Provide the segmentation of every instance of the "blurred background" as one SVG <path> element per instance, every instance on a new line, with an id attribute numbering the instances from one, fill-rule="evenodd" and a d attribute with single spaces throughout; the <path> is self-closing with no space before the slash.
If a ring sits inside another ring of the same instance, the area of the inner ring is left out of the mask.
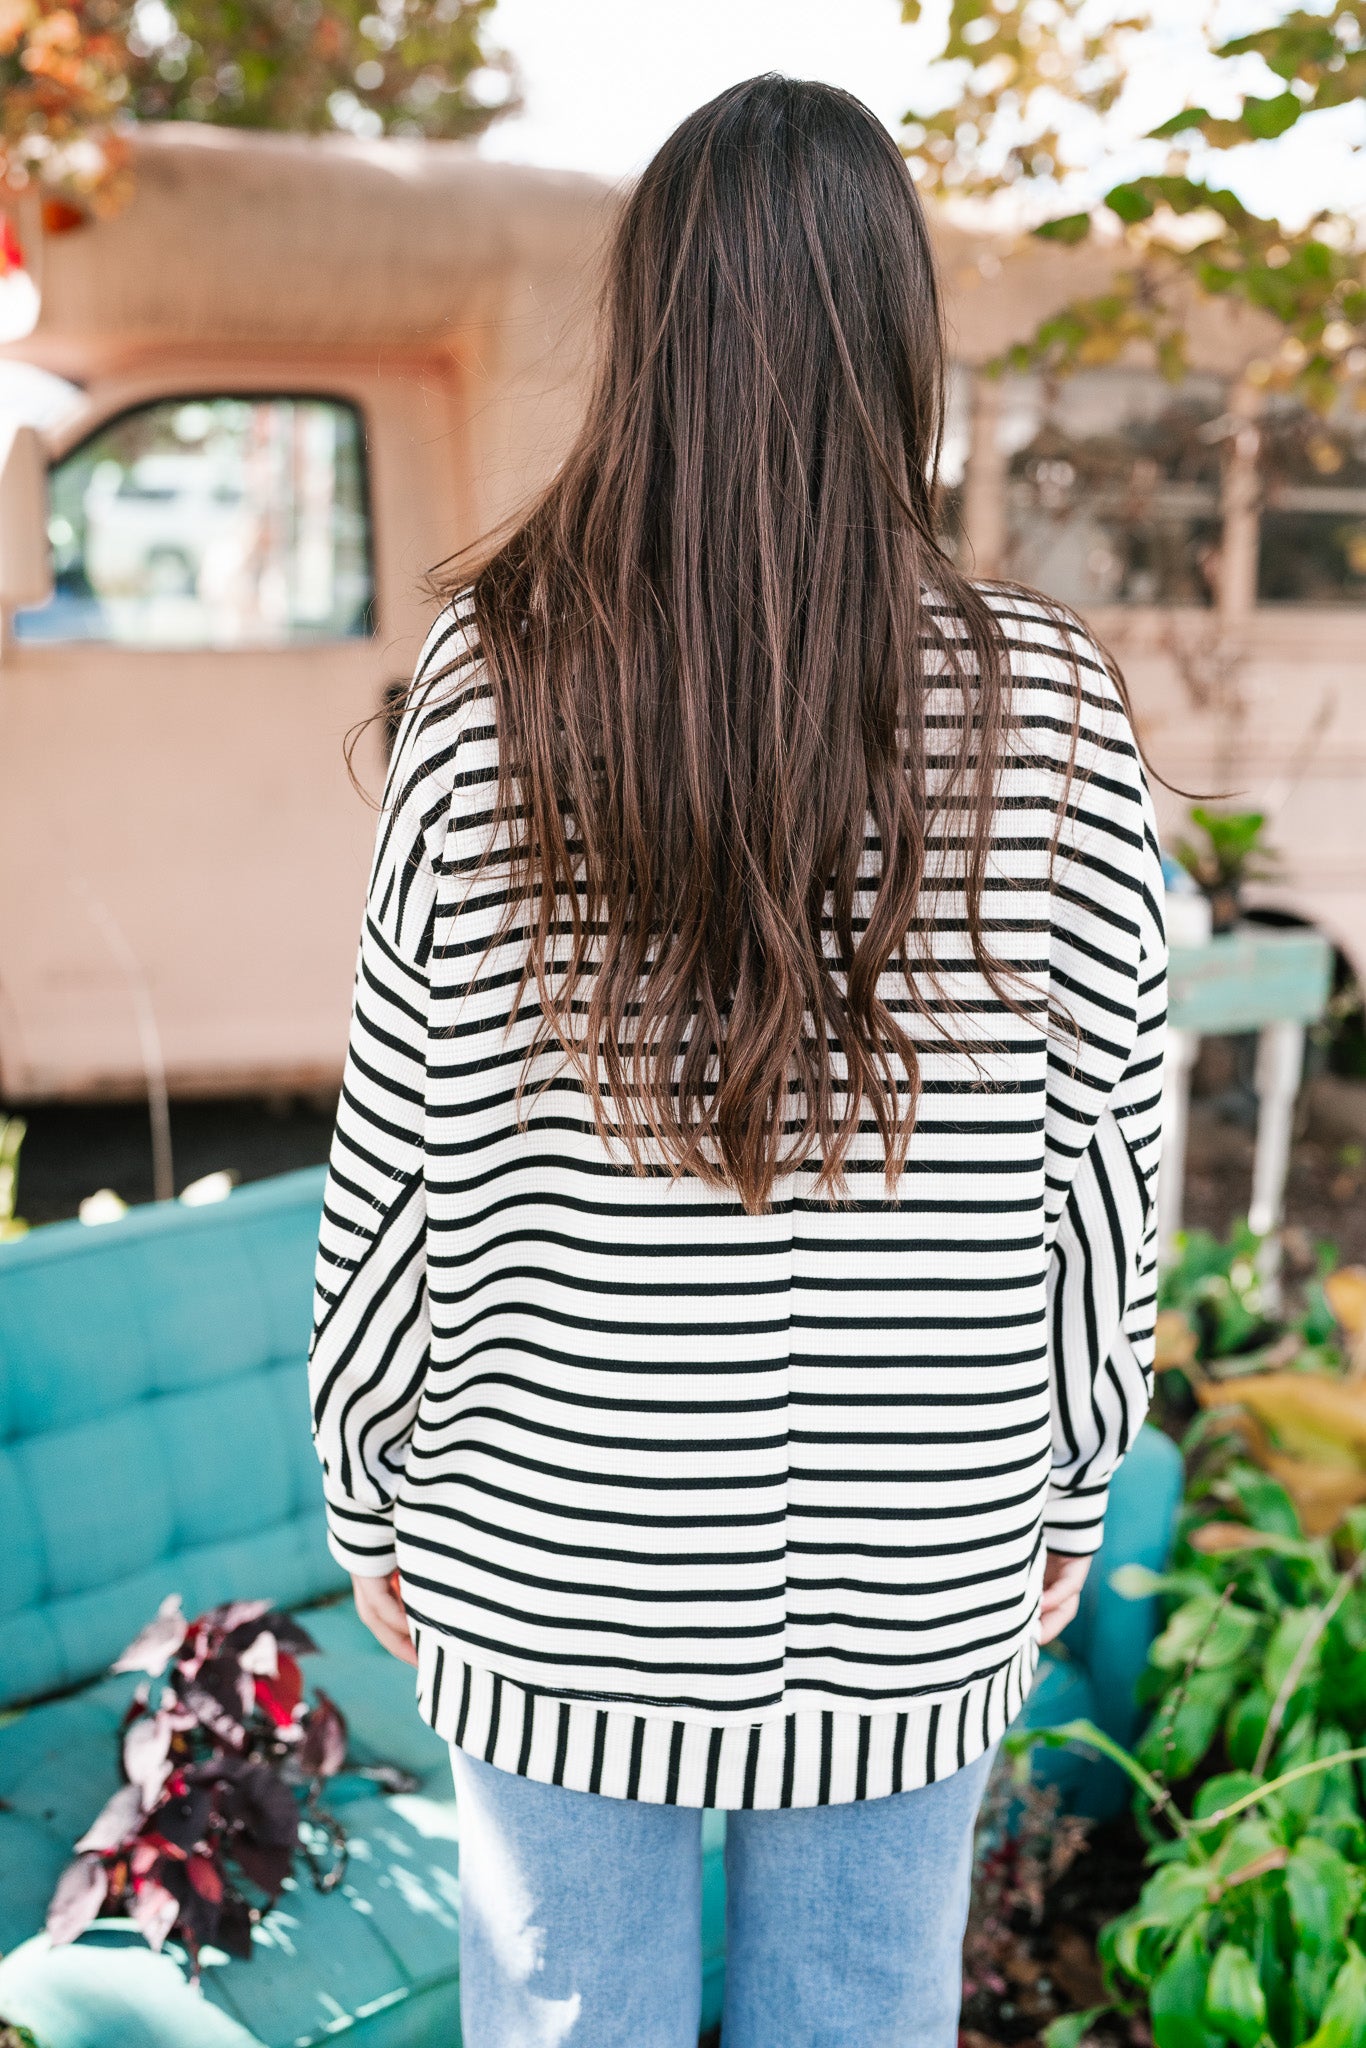
<path id="1" fill-rule="evenodd" d="M 1208 893 L 1231 861 L 1239 909 L 1265 924 L 1312 924 L 1332 946 L 1330 1001 L 1313 1025 L 1290 1170 L 1295 1221 L 1366 1253 L 1360 1170 L 1366 1115 L 1350 1082 L 1366 1073 L 1357 976 L 1366 945 L 1366 870 L 1358 840 L 1366 764 L 1358 626 L 1366 585 L 1366 360 L 1353 238 L 1366 194 L 1351 21 L 1324 14 L 1328 47 L 1303 62 L 1275 8 L 1099 5 L 635 4 L 625 0 L 362 6 L 48 6 L 7 7 L 0 420 L 38 430 L 50 564 L 26 563 L 37 601 L 8 604 L 0 717 L 8 793 L 0 810 L 0 1091 L 25 1117 L 20 1214 L 35 1223 L 71 1214 L 97 1189 L 136 1203 L 219 1173 L 247 1179 L 322 1157 L 340 1056 L 369 818 L 345 777 L 341 740 L 405 675 L 430 609 L 423 572 L 524 501 L 566 445 L 586 374 L 595 256 L 623 185 L 688 107 L 760 68 L 824 77 L 861 95 L 900 139 L 935 219 L 956 365 L 941 474 L 945 535 L 979 571 L 1033 582 L 1083 611 L 1126 667 L 1147 749 L 1164 776 L 1262 824 L 1246 847 L 1213 842 L 1164 791 L 1164 825 Z M 1186 1196 L 1190 1216 L 1217 1228 L 1249 1205 L 1256 1103 L 1253 1039 L 1209 1032 L 1194 1063 Z M 356 771 L 373 795 L 382 772 L 379 729 L 359 742 Z"/>

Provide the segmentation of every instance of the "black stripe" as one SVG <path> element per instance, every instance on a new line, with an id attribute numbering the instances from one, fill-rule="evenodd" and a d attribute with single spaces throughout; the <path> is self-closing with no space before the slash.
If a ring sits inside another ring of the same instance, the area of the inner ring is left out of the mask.
<path id="1" fill-rule="evenodd" d="M 627 1799 L 634 1799 L 638 1796 L 643 1747 L 646 1724 L 643 1718 L 637 1718 L 633 1728 L 626 1795 Z"/>
<path id="2" fill-rule="evenodd" d="M 746 1760 L 742 1798 L 741 1805 L 746 1809 L 753 1808 L 762 1730 L 760 1725 L 756 1724 L 750 1729 Z"/>
<path id="3" fill-rule="evenodd" d="M 780 1802 L 780 1807 L 791 1807 L 794 1787 L 796 1751 L 796 1720 L 794 1715 L 788 1714 L 783 1723 L 783 1763 Z"/>
<path id="4" fill-rule="evenodd" d="M 486 1762 L 492 1764 L 494 1757 L 499 1729 L 503 1680 L 500 1674 L 494 1673 L 492 1680 L 492 1687 L 489 1726 L 484 1758 Z"/>
<path id="5" fill-rule="evenodd" d="M 668 1768 L 664 1803 L 672 1805 L 677 1803 L 680 1767 L 685 1728 L 683 1722 L 674 1722 L 671 1733 Z"/>
<path id="6" fill-rule="evenodd" d="M 702 1802 L 703 1807 L 713 1807 L 715 1803 L 724 1734 L 723 1727 L 714 1726 L 709 1735 L 706 1775 Z"/>

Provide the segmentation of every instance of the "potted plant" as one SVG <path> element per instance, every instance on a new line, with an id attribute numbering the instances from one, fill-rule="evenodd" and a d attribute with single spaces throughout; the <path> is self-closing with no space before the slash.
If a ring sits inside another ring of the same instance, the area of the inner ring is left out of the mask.
<path id="1" fill-rule="evenodd" d="M 1267 819 L 1262 812 L 1218 812 L 1203 806 L 1194 806 L 1189 820 L 1201 836 L 1198 842 L 1184 837 L 1175 844 L 1175 857 L 1205 893 L 1210 903 L 1213 933 L 1218 934 L 1232 930 L 1240 919 L 1242 890 L 1247 881 L 1263 878 L 1274 872 L 1275 860 L 1263 838 Z"/>

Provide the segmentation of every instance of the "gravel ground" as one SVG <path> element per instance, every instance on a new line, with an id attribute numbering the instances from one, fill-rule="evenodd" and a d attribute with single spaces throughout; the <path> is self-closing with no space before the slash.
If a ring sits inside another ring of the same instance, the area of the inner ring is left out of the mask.
<path id="1" fill-rule="evenodd" d="M 1294 1145 L 1286 1194 L 1286 1224 L 1312 1241 L 1329 1241 L 1337 1248 L 1338 1264 L 1366 1264 L 1366 1173 L 1359 1145 L 1303 1134 Z M 1193 1104 L 1189 1137 L 1184 1219 L 1187 1227 L 1204 1227 L 1223 1237 L 1232 1219 L 1246 1215 L 1249 1200 L 1253 1151 L 1253 1133 L 1240 1123 L 1224 1120 L 1215 1104 Z"/>
<path id="2" fill-rule="evenodd" d="M 153 1199 L 149 1127 L 146 1109 L 137 1105 L 41 1105 L 21 1111 L 28 1125 L 20 1162 L 18 1211 L 33 1225 L 73 1217 L 83 1197 L 101 1188 L 112 1188 L 130 1205 Z M 245 1183 L 326 1160 L 334 1107 L 291 1098 L 265 1103 L 258 1098 L 194 1101 L 172 1104 L 171 1117 L 176 1190 L 211 1172 L 230 1169 Z"/>

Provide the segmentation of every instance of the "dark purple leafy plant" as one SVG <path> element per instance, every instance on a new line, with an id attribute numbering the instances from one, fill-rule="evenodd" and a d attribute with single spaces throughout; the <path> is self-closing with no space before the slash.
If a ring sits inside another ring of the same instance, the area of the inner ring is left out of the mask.
<path id="1" fill-rule="evenodd" d="M 260 1600 L 228 1603 L 187 1622 L 177 1596 L 170 1596 L 111 1669 L 145 1674 L 121 1727 L 121 1759 L 124 1781 L 79 1841 L 48 1908 L 47 1931 L 54 1944 L 73 1941 L 99 1914 L 131 1918 L 155 1950 L 172 1935 L 186 1946 L 197 1976 L 199 1949 L 210 1942 L 241 1958 L 250 1957 L 252 1924 L 277 1898 L 298 1854 L 303 1854 L 320 1889 L 331 1889 L 345 1872 L 345 1839 L 339 1824 L 317 1805 L 321 1784 L 344 1764 L 347 1739 L 342 1713 L 320 1688 L 309 1707 L 297 1658 L 318 1647 L 296 1621 Z M 323 1829 L 331 1844 L 331 1855 L 322 1861 L 300 1838 L 301 1813 Z M 158 1703 L 150 1707 L 151 1680 L 165 1679 Z"/>

